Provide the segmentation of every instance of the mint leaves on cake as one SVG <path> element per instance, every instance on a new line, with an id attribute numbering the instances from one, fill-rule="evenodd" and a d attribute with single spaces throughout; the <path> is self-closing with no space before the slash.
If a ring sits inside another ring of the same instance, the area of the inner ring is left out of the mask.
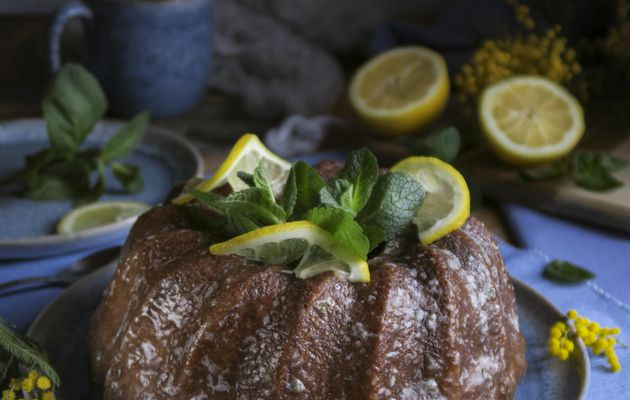
<path id="1" fill-rule="evenodd" d="M 278 260 L 300 260 L 295 270 L 304 277 L 313 273 L 333 269 L 345 278 L 352 277 L 354 265 L 361 273 L 354 271 L 360 281 L 370 280 L 365 263 L 369 252 L 385 240 L 390 240 L 410 225 L 424 198 L 424 190 L 419 182 L 405 173 L 396 172 L 380 175 L 376 157 L 367 149 L 359 149 L 350 154 L 344 167 L 331 179 L 327 181 L 312 167 L 300 160 L 292 165 L 282 192 L 279 198 L 275 198 L 267 175 L 268 163 L 262 159 L 251 174 L 240 170 L 237 175 L 249 188 L 223 196 L 215 192 L 202 192 L 194 189 L 190 194 L 220 216 L 221 222 L 214 224 L 212 229 L 220 232 L 220 236 L 229 241 L 210 247 L 215 254 L 238 254 L 257 261 L 272 263 Z M 277 254 L 283 249 L 294 251 L 297 247 L 302 252 L 301 256 Z M 284 232 L 298 234 L 302 237 L 285 237 Z M 311 224 L 295 225 L 290 222 L 307 221 Z M 272 230 L 260 230 L 271 225 L 279 225 Z M 342 264 L 335 267 L 335 262 L 331 262 L 331 256 Z"/>

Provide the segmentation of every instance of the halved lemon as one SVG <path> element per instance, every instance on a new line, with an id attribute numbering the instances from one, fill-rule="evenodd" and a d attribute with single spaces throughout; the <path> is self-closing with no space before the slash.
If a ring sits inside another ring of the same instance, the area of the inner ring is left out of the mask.
<path id="1" fill-rule="evenodd" d="M 465 179 L 454 167 L 434 157 L 409 157 L 396 164 L 391 170 L 405 172 L 416 178 L 421 184 L 426 192 L 425 199 L 413 221 L 418 228 L 419 240 L 424 244 L 430 244 L 462 226 L 470 215 L 470 195 Z"/>
<path id="2" fill-rule="evenodd" d="M 298 277 L 304 279 L 326 271 L 332 271 L 339 277 L 355 282 L 369 282 L 370 278 L 369 268 L 366 261 L 359 258 L 338 244 L 332 235 L 318 226 L 308 221 L 297 221 L 263 227 L 236 237 L 224 242 L 210 246 L 210 253 L 217 255 L 237 254 L 253 260 L 270 264 L 286 264 L 299 260 L 297 267 L 292 272 Z"/>
<path id="3" fill-rule="evenodd" d="M 142 202 L 120 201 L 112 201 L 110 202 L 98 202 L 79 207 L 72 210 L 63 216 L 57 226 L 57 232 L 61 234 L 69 234 L 84 230 L 118 222 L 132 217 L 136 217 L 151 207 L 150 205 Z"/>
<path id="4" fill-rule="evenodd" d="M 248 186 L 236 175 L 240 171 L 248 173 L 253 173 L 259 162 L 263 159 L 267 161 L 267 173 L 273 193 L 278 196 L 281 192 L 287 179 L 291 164 L 270 151 L 260 140 L 255 134 L 247 133 L 242 136 L 236 143 L 225 160 L 210 179 L 205 180 L 194 188 L 197 190 L 206 192 L 228 183 L 234 191 L 245 190 Z M 173 200 L 173 204 L 184 204 L 190 201 L 194 198 L 191 194 L 184 194 Z"/>
<path id="5" fill-rule="evenodd" d="M 411 46 L 398 48 L 382 53 L 360 68 L 352 80 L 349 90 L 350 101 L 354 108 L 363 119 L 376 130 L 387 135 L 403 135 L 413 133 L 439 115 L 448 101 L 449 93 L 449 83 L 447 67 L 442 56 L 430 49 L 418 46 Z"/>
<path id="6" fill-rule="evenodd" d="M 559 159 L 574 149 L 584 133 L 584 117 L 582 108 L 577 100 L 559 84 L 540 76 L 520 76 L 506 79 L 488 87 L 482 94 L 480 101 L 479 116 L 483 130 L 491 146 L 504 161 L 516 165 L 531 165 Z"/>

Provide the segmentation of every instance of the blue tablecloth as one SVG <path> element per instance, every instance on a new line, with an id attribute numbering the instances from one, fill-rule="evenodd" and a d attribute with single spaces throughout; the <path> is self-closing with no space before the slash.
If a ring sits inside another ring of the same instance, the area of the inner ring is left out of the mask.
<path id="1" fill-rule="evenodd" d="M 529 250 L 520 250 L 502 243 L 501 250 L 511 274 L 527 283 L 548 298 L 562 311 L 576 309 L 581 314 L 606 326 L 619 326 L 622 330 L 619 340 L 630 344 L 630 288 L 628 288 L 630 271 L 630 235 L 574 222 L 516 205 L 505 205 L 504 210 L 507 219 L 519 244 Z M 630 399 L 630 349 L 618 346 L 617 353 L 623 370 L 615 374 L 609 371 L 605 358 L 591 355 L 591 381 L 588 393 L 588 399 Z M 568 260 L 587 268 L 597 274 L 597 278 L 593 281 L 577 285 L 567 285 L 557 284 L 542 278 L 541 272 L 545 264 L 555 258 Z"/>
<path id="2" fill-rule="evenodd" d="M 19 332 L 24 334 L 33 320 L 42 309 L 64 290 L 60 287 L 47 286 L 36 290 L 27 290 L 33 287 L 21 287 L 17 291 L 0 292 L 0 316 Z M 109 247 L 122 244 L 120 240 L 116 242 L 108 243 L 98 247 L 53 257 L 37 259 L 0 261 L 0 283 L 6 282 L 26 277 L 39 276 L 50 276 L 67 267 L 77 260 L 93 252 Z"/>

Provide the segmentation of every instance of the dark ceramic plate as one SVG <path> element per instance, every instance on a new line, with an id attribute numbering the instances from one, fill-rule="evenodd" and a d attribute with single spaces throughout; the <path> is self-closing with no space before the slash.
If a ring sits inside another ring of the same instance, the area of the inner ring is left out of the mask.
<path id="1" fill-rule="evenodd" d="M 29 258 L 55 255 L 106 244 L 124 239 L 135 218 L 132 218 L 102 227 L 83 231 L 75 234 L 63 235 L 54 234 L 55 227 L 59 219 L 72 208 L 71 201 L 35 201 L 16 197 L 12 193 L 0 192 L 0 259 L 13 258 Z M 123 194 L 120 187 L 111 175 L 107 175 L 107 193 L 101 200 L 121 200 L 140 201 L 154 205 L 161 202 L 174 185 L 191 177 L 203 174 L 203 165 L 201 157 L 194 147 L 182 138 L 156 127 L 149 127 L 145 138 L 125 161 L 138 165 L 145 183 L 142 193 L 134 195 Z M 24 156 L 47 147 L 48 141 L 44 120 L 39 119 L 29 119 L 0 124 L 0 180 L 21 168 L 24 164 Z M 97 125 L 88 138 L 86 146 L 96 146 L 102 144 L 117 131 L 122 122 L 105 121 Z"/>
<path id="2" fill-rule="evenodd" d="M 59 398 L 66 400 L 98 398 L 98 394 L 90 385 L 85 338 L 89 329 L 90 318 L 99 302 L 103 292 L 115 270 L 116 264 L 112 263 L 77 282 L 66 290 L 37 316 L 27 334 L 40 343 L 49 355 L 50 359 L 64 383 L 59 392 Z M 526 355 L 528 364 L 527 373 L 518 386 L 515 400 L 580 400 L 585 399 L 590 375 L 590 365 L 585 346 L 580 342 L 570 362 L 561 362 L 548 356 L 546 343 L 549 326 L 562 317 L 559 311 L 540 294 L 518 280 L 513 279 L 517 302 L 521 329 L 525 337 L 527 345 Z"/>

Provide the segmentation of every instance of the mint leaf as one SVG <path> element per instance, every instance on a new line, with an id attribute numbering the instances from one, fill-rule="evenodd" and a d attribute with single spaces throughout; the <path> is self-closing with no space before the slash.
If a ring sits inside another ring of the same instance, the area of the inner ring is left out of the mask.
<path id="1" fill-rule="evenodd" d="M 291 168 L 290 172 L 284 187 L 283 190 L 280 201 L 280 204 L 285 211 L 287 216 L 291 216 L 297 201 L 297 187 L 295 169 Z"/>
<path id="2" fill-rule="evenodd" d="M 628 161 L 624 159 L 614 156 L 608 154 L 603 152 L 597 152 L 600 162 L 603 167 L 604 168 L 609 171 L 613 171 L 621 169 L 628 165 Z"/>
<path id="3" fill-rule="evenodd" d="M 254 184 L 253 175 L 245 172 L 243 171 L 238 171 L 237 174 L 238 178 L 250 187 L 254 187 Z"/>
<path id="4" fill-rule="evenodd" d="M 25 195 L 26 197 L 37 200 L 62 200 L 70 198 L 77 198 L 85 196 L 90 191 L 90 167 L 84 160 L 78 159 L 68 161 L 60 160 L 54 164 L 50 164 L 44 167 L 35 175 L 31 176 L 27 182 L 28 186 Z"/>
<path id="5" fill-rule="evenodd" d="M 546 265 L 542 273 L 543 277 L 561 283 L 579 283 L 586 280 L 594 279 L 596 276 L 591 272 L 567 261 L 559 260 L 554 260 Z"/>
<path id="6" fill-rule="evenodd" d="M 322 188 L 325 184 L 324 180 L 315 169 L 301 161 L 294 163 L 291 169 L 289 179 L 295 179 L 296 193 L 295 200 L 295 204 L 290 218 L 294 220 L 300 219 L 312 208 L 318 206 L 320 202 L 319 193 Z M 295 177 L 290 177 L 292 173 Z"/>
<path id="7" fill-rule="evenodd" d="M 85 139 L 105 113 L 107 106 L 107 100 L 97 80 L 82 66 L 74 64 L 64 64 L 56 74 L 44 98 L 42 106 L 43 114 L 47 124 L 48 134 L 52 147 L 67 157 L 73 153 Z"/>
<path id="8" fill-rule="evenodd" d="M 211 192 L 206 193 L 195 190 L 191 191 L 192 195 L 212 209 L 224 215 L 227 221 L 227 228 L 235 235 L 239 235 L 264 226 L 286 222 L 286 214 L 283 209 L 272 200 L 268 199 L 268 195 L 263 189 L 257 188 L 250 188 L 241 191 L 232 193 L 225 198 L 221 196 Z"/>
<path id="9" fill-rule="evenodd" d="M 353 215 L 357 215 L 354 209 L 354 204 L 355 206 L 353 195 L 354 189 L 354 185 L 345 179 L 339 178 L 333 178 L 327 182 L 325 187 L 320 190 L 320 203 L 341 209 Z"/>
<path id="10" fill-rule="evenodd" d="M 625 184 L 610 174 L 610 167 L 616 168 L 619 163 L 608 156 L 604 157 L 602 153 L 582 150 L 575 153 L 572 158 L 571 163 L 571 174 L 576 184 L 587 189 L 594 191 L 607 191 L 621 186 Z"/>
<path id="11" fill-rule="evenodd" d="M 90 189 L 86 195 L 81 197 L 74 197 L 75 199 L 74 205 L 76 206 L 93 202 L 97 200 L 102 196 L 105 191 L 105 165 L 101 162 L 97 160 L 96 170 L 97 168 L 97 178 L 94 184 Z"/>
<path id="12" fill-rule="evenodd" d="M 112 160 L 124 157 L 131 153 L 136 144 L 140 142 L 146 131 L 149 120 L 149 113 L 145 111 L 139 114 L 121 128 L 119 130 L 104 146 L 100 155 L 101 160 L 108 162 Z"/>
<path id="13" fill-rule="evenodd" d="M 362 259 L 366 259 L 369 248 L 369 240 L 365 235 L 360 225 L 353 219 L 353 215 L 338 208 L 326 207 L 319 207 L 310 210 L 306 216 L 307 220 L 317 225 L 331 234 L 342 246 Z"/>
<path id="14" fill-rule="evenodd" d="M 252 179 L 254 184 L 254 187 L 258 188 L 262 191 L 269 201 L 275 204 L 275 198 L 269 181 L 266 173 L 268 166 L 267 162 L 263 158 L 258 164 L 254 171 Z"/>
<path id="15" fill-rule="evenodd" d="M 379 176 L 379 169 L 377 160 L 373 153 L 368 148 L 363 148 L 358 150 L 351 152 L 344 166 L 337 175 L 336 178 L 343 179 L 352 184 L 351 199 L 351 209 L 357 214 L 366 204 L 373 188 L 377 181 Z"/>
<path id="16" fill-rule="evenodd" d="M 549 180 L 561 178 L 569 169 L 569 165 L 566 160 L 560 160 L 560 161 L 549 164 L 536 167 L 519 169 L 518 174 L 519 178 L 526 182 L 531 182 L 541 180 Z"/>
<path id="17" fill-rule="evenodd" d="M 139 169 L 136 165 L 117 163 L 113 163 L 111 166 L 112 172 L 114 176 L 121 184 L 126 192 L 132 194 L 136 194 L 142 191 L 143 187 L 143 182 L 142 178 L 139 173 Z"/>
<path id="18" fill-rule="evenodd" d="M 424 199 L 425 195 L 424 190 L 418 181 L 406 173 L 398 172 L 390 172 L 380 177 L 373 189 L 371 196 L 363 210 L 358 214 L 357 219 L 365 232 L 383 232 L 383 240 L 391 240 L 412 221 Z M 370 240 L 370 248 L 376 247 L 379 243 L 373 241 L 375 236 Z"/>
<path id="19" fill-rule="evenodd" d="M 461 145 L 461 137 L 457 128 L 451 126 L 432 133 L 424 138 L 403 138 L 402 142 L 410 148 L 411 152 L 418 155 L 433 156 L 450 163 L 456 158 L 459 153 Z"/>

